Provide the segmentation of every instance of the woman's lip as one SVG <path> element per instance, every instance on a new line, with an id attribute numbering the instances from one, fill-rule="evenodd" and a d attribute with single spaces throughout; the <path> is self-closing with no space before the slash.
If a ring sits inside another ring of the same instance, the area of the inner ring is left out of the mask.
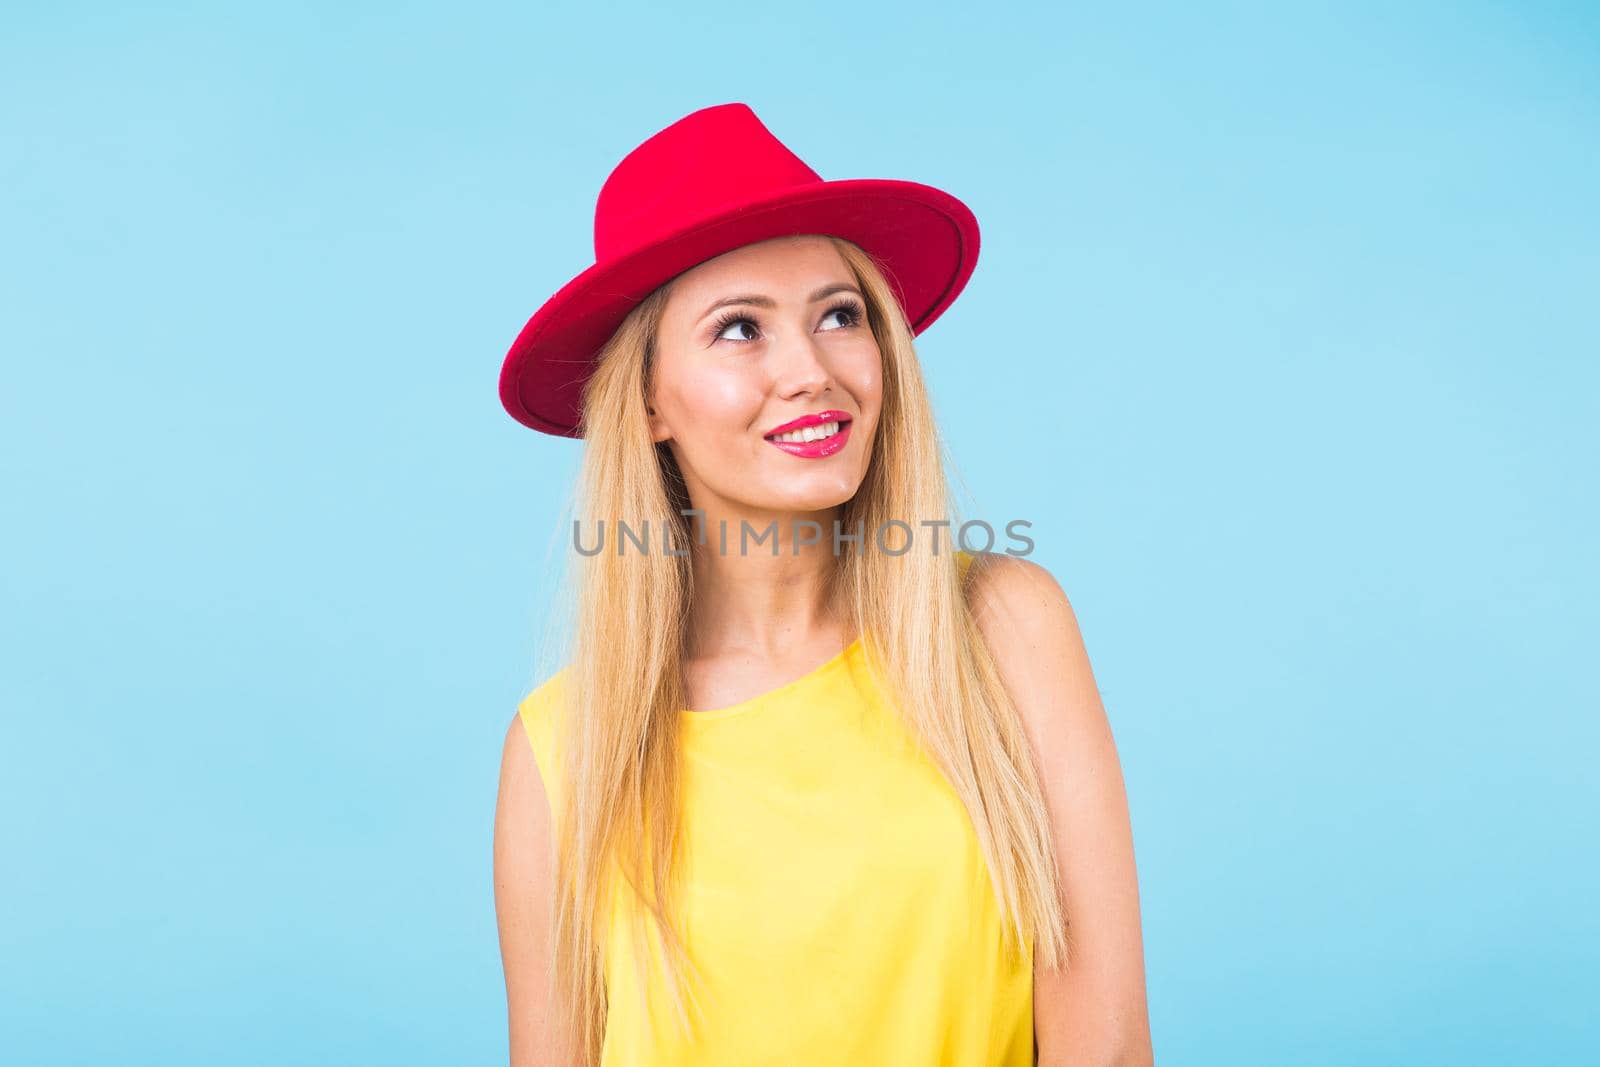
<path id="1" fill-rule="evenodd" d="M 851 416 L 847 412 L 831 409 L 801 417 L 767 431 L 764 436 L 770 439 L 773 435 L 791 432 L 813 426 L 825 424 L 829 422 L 842 422 L 850 420 Z"/>
<path id="2" fill-rule="evenodd" d="M 828 438 L 806 442 L 782 442 L 768 439 L 770 444 L 792 455 L 802 458 L 821 458 L 837 453 L 847 442 L 851 427 L 850 420 L 836 420 L 840 422 L 840 430 Z"/>

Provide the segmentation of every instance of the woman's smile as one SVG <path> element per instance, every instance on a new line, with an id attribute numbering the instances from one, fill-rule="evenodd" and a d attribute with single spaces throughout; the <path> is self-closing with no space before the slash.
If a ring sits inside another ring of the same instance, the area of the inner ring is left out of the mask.
<path id="1" fill-rule="evenodd" d="M 848 441 L 852 420 L 846 412 L 831 410 L 793 420 L 764 435 L 767 441 L 783 451 L 801 458 L 821 458 L 832 455 L 843 449 Z"/>

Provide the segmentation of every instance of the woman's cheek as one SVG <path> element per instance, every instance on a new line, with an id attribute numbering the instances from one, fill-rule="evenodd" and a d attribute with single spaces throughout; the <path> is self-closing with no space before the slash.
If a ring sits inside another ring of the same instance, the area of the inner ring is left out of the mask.
<path id="1" fill-rule="evenodd" d="M 731 373 L 718 373 L 705 376 L 691 401 L 697 420 L 708 426 L 741 430 L 758 418 L 762 409 L 762 395 L 745 376 Z"/>

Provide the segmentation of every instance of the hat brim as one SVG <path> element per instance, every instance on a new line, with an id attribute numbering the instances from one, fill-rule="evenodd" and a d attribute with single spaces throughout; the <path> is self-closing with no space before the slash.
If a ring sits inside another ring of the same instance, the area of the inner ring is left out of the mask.
<path id="1" fill-rule="evenodd" d="M 500 373 L 499 390 L 504 408 L 520 423 L 545 433 L 580 438 L 582 390 L 598 353 L 628 313 L 664 282 L 706 260 L 751 243 L 776 237 L 813 233 L 837 235 L 859 245 L 878 261 L 915 335 L 921 333 L 945 311 L 964 288 L 975 267 L 979 249 L 979 227 L 971 209 L 949 193 L 917 182 L 886 179 L 846 179 L 805 186 L 745 202 L 617 259 L 589 267 L 566 284 L 532 315 L 510 348 Z"/>

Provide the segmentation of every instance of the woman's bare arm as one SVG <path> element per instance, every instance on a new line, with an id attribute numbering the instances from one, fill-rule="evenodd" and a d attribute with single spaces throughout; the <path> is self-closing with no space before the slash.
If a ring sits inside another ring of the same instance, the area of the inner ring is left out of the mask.
<path id="1" fill-rule="evenodd" d="M 514 716 L 505 737 L 494 828 L 493 853 L 494 892 L 508 1005 L 510 1067 L 556 1067 L 565 1062 L 555 1053 L 557 1031 L 545 994 L 550 987 L 552 954 L 549 934 L 552 902 L 553 858 L 550 811 L 543 784 L 526 730 L 519 718 Z"/>
<path id="2" fill-rule="evenodd" d="M 1040 1067 L 1070 1064 L 1097 1067 L 1127 1067 L 1152 1063 L 1138 888 L 1128 804 L 1114 740 L 1071 604 L 1048 570 L 1026 559 L 985 553 L 977 559 L 970 591 L 975 615 L 1020 715 L 1042 774 L 1069 922 L 1067 968 L 1058 972 L 1035 968 L 1034 1017 Z"/>

